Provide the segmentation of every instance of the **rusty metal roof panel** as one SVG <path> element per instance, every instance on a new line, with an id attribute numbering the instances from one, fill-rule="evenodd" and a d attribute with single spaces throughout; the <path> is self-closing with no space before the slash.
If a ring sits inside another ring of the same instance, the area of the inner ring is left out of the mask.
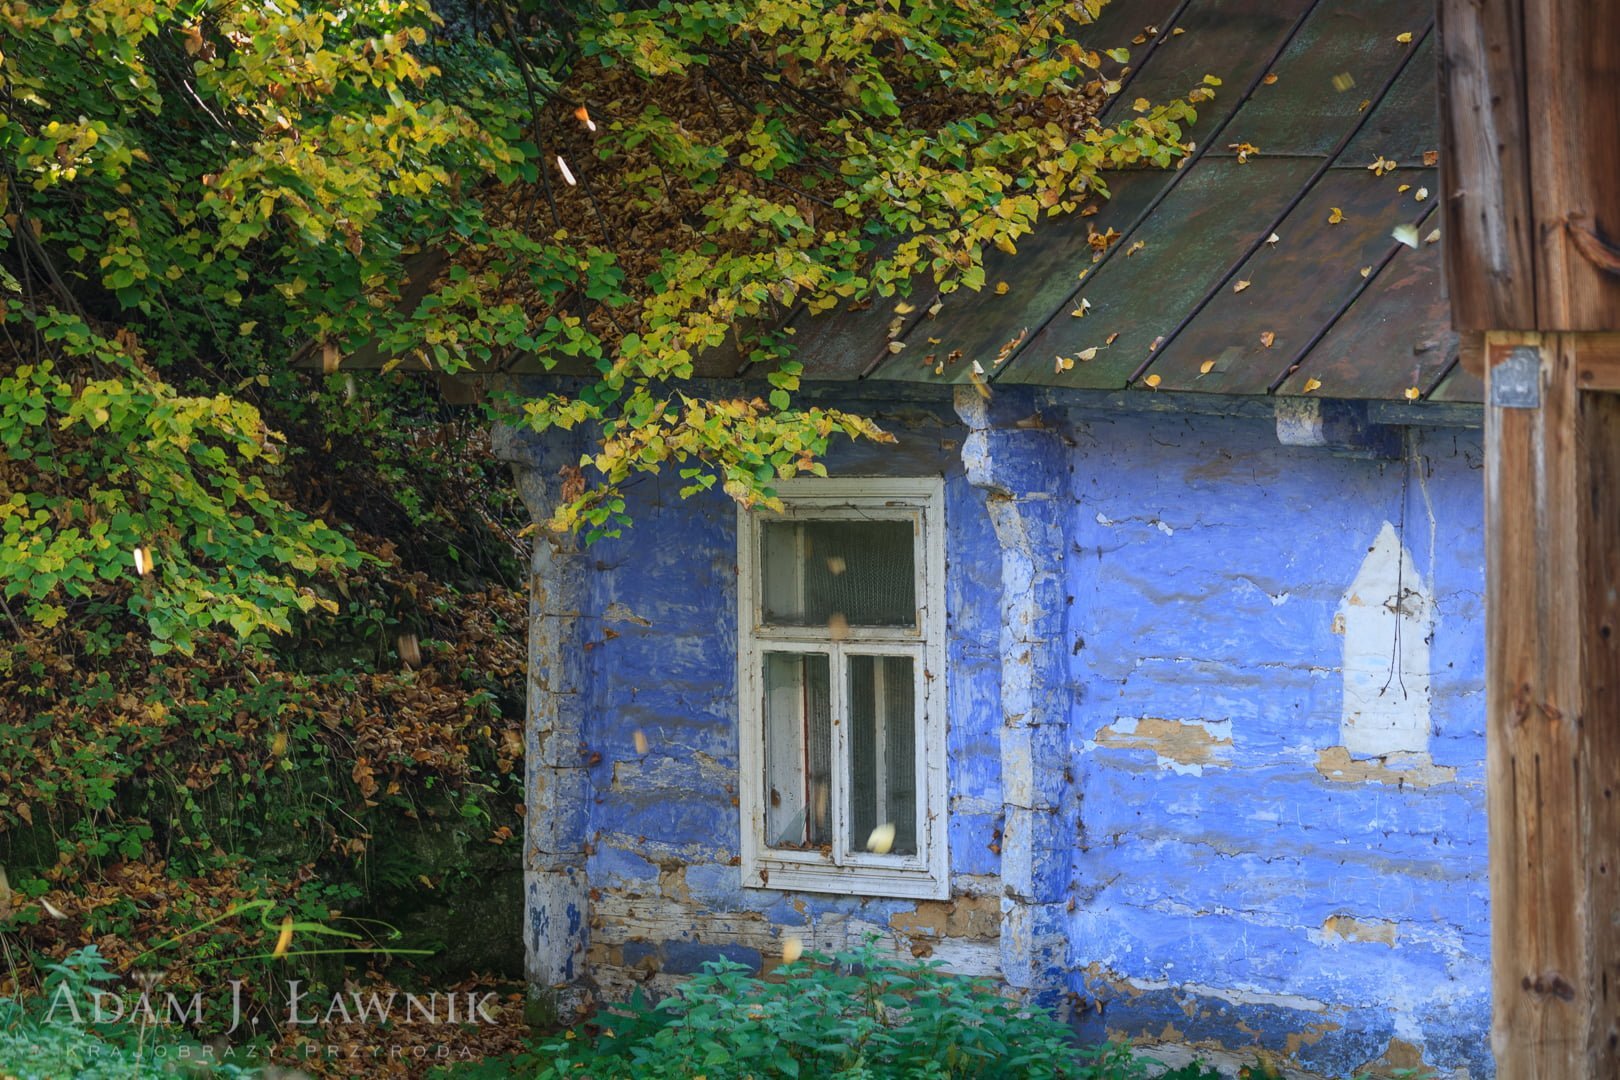
<path id="1" fill-rule="evenodd" d="M 1377 158 L 1392 160 L 1403 166 L 1432 165 L 1434 161 L 1424 161 L 1424 155 L 1438 151 L 1438 89 L 1436 76 L 1435 35 L 1431 33 L 1423 39 L 1387 95 L 1372 109 L 1372 115 L 1350 142 L 1335 164 L 1347 167 L 1365 167 Z"/>
<path id="2" fill-rule="evenodd" d="M 1424 155 L 1437 145 L 1432 6 L 1390 0 L 1116 0 L 1094 25 L 1076 31 L 1089 48 L 1129 47 L 1130 62 L 1103 71 L 1124 85 L 1105 117 L 1125 119 L 1135 100 L 1184 96 L 1210 73 L 1223 81 L 1188 133 L 1198 152 L 1183 168 L 1109 174 L 1114 197 L 1093 214 L 1051 219 L 1020 243 L 1017 256 L 987 259 L 985 291 L 947 296 L 935 317 L 927 315 L 935 291 L 920 286 L 903 313 L 892 298 L 791 318 L 795 349 L 811 380 L 959 381 L 977 360 L 991 380 L 1062 387 L 1141 390 L 1150 376 L 1158 388 L 1263 402 L 1266 395 L 1312 393 L 1322 397 L 1403 400 L 1414 385 L 1423 401 L 1476 402 L 1484 388 L 1459 365 L 1440 278 L 1438 244 L 1396 246 L 1390 230 L 1432 216 L 1434 201 L 1416 202 L 1418 188 L 1439 192 Z M 702 374 L 733 374 L 742 360 L 731 347 L 698 364 Z M 1089 234 L 1113 229 L 1119 238 L 1099 256 Z M 1399 163 L 1397 174 L 1376 175 L 1365 167 L 1379 157 Z M 1228 147 L 1245 141 L 1259 149 L 1243 164 Z M 1343 220 L 1328 224 L 1334 206 Z"/>
<path id="3" fill-rule="evenodd" d="M 1264 154 L 1331 156 L 1362 119 L 1364 111 L 1376 105 L 1425 36 L 1434 14 L 1420 8 L 1422 18 L 1415 18 L 1411 0 L 1325 0 L 1314 9 L 1275 66 L 1276 82 L 1261 84 L 1237 112 L 1215 153 L 1230 153 L 1226 144 L 1248 142 Z M 1405 31 L 1413 34 L 1409 42 L 1397 41 Z"/>
<path id="4" fill-rule="evenodd" d="M 1174 20 L 1173 26 L 1162 26 L 1151 53 L 1145 54 L 1135 75 L 1111 105 L 1104 122 L 1130 115 L 1130 105 L 1138 96 L 1156 102 L 1184 96 L 1203 83 L 1206 73 L 1223 80 L 1214 98 L 1200 109 L 1194 135 L 1231 115 L 1243 102 L 1247 89 L 1262 78 L 1281 49 L 1287 45 L 1302 16 L 1311 6 L 1310 0 L 1191 0 Z M 1140 47 L 1130 46 L 1135 54 Z"/>
<path id="5" fill-rule="evenodd" d="M 923 317 L 907 332 L 905 351 L 891 357 L 874 373 L 875 378 L 908 381 L 965 381 L 975 359 L 989 372 L 1004 345 L 1036 331 L 1054 316 L 1061 317 L 1081 283 L 1080 272 L 1091 268 L 1100 252 L 1090 241 L 1091 234 L 1130 233 L 1176 174 L 1161 169 L 1108 174 L 1111 196 L 1092 217 L 1069 216 L 1022 239 L 1016 256 L 993 251 L 986 254 L 986 288 L 977 292 L 961 290 L 944 297 L 936 317 Z M 1005 293 L 998 293 L 995 286 L 1004 280 L 1009 284 Z"/>
<path id="6" fill-rule="evenodd" d="M 1426 396 L 1456 357 L 1457 336 L 1449 328 L 1448 304 L 1441 282 L 1439 244 L 1421 242 L 1416 250 L 1399 245 L 1391 258 L 1276 392 L 1283 394 L 1301 394 L 1314 379 L 1313 391 L 1326 397 L 1406 399 L 1411 388 Z M 1432 213 L 1419 229 L 1433 228 Z"/>
<path id="7" fill-rule="evenodd" d="M 1079 295 L 1091 304 L 1083 318 L 1064 312 L 1034 336 L 998 377 L 1011 382 L 1097 388 L 1121 388 L 1140 364 L 1151 358 L 1156 341 L 1169 333 L 1242 257 L 1256 236 L 1263 236 L 1313 170 L 1314 163 L 1301 159 L 1256 160 L 1242 165 L 1231 159 L 1205 159 L 1195 164 L 1141 227 L 1119 240 L 1110 259 L 1084 281 Z M 1058 357 L 1075 360 L 1073 365 L 1059 371 Z M 1089 361 L 1080 357 L 1093 347 L 1098 351 Z"/>
<path id="8" fill-rule="evenodd" d="M 1039 333 L 1043 325 L 1066 318 L 1071 304 L 1088 295 L 1078 280 L 1083 270 L 1104 276 L 1088 236 L 1117 230 L 1122 240 L 1102 261 L 1116 260 L 1135 243 L 1137 226 L 1185 177 L 1185 170 L 1149 170 L 1108 174 L 1112 197 L 1094 218 L 1075 215 L 1051 222 L 1020 243 L 1017 257 L 991 253 L 986 260 L 986 289 L 979 294 L 959 293 L 947 298 L 938 319 L 924 320 L 908 332 L 905 351 L 886 359 L 872 377 L 913 381 L 964 381 L 975 360 L 991 374 L 1005 346 Z M 1184 96 L 1203 82 L 1205 73 L 1218 73 L 1224 85 L 1182 134 L 1195 143 L 1207 141 L 1243 101 L 1245 88 L 1258 83 L 1309 9 L 1309 0 L 1190 0 L 1169 20 L 1151 23 L 1159 33 L 1145 45 L 1129 44 L 1134 56 L 1145 57 L 1105 116 L 1105 124 L 1130 115 L 1130 102 L 1139 96 L 1155 101 Z M 1145 19 L 1128 5 L 1118 3 L 1105 10 L 1132 11 L 1131 29 Z M 993 291 L 1001 280 L 1009 286 L 1003 295 Z M 1106 38 L 1099 33 L 1087 38 L 1100 44 Z"/>
<path id="9" fill-rule="evenodd" d="M 1324 329 L 1365 288 L 1373 270 L 1401 246 L 1391 235 L 1395 225 L 1419 221 L 1426 209 L 1398 190 L 1403 183 L 1411 189 L 1434 182 L 1430 170 L 1408 170 L 1377 176 L 1366 170 L 1327 170 L 1276 228 L 1276 243 L 1263 242 L 1190 323 L 1160 350 L 1148 372 L 1160 376 L 1159 388 L 1241 394 L 1265 394 L 1311 351 Z"/>

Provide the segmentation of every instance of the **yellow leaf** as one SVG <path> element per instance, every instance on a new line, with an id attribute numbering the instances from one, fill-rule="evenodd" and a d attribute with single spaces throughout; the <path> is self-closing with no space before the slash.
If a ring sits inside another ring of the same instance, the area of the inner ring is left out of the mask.
<path id="1" fill-rule="evenodd" d="M 1250 287 L 1252 283 L 1250 280 L 1239 280 L 1233 285 L 1233 293 L 1240 293 Z"/>
<path id="2" fill-rule="evenodd" d="M 1079 360 L 1083 361 L 1090 361 L 1094 359 L 1099 349 L 1095 346 L 1082 350 L 1078 355 Z"/>
<path id="3" fill-rule="evenodd" d="M 1414 195 L 1415 201 L 1425 201 L 1429 196 L 1429 190 L 1425 187 L 1420 187 Z"/>
<path id="4" fill-rule="evenodd" d="M 1362 268 L 1359 272 L 1361 277 L 1365 278 L 1369 277 L 1372 271 L 1372 266 L 1369 265 Z"/>
<path id="5" fill-rule="evenodd" d="M 995 295 L 1004 295 L 1009 291 L 1010 285 L 1005 281 L 998 281 L 994 288 Z"/>
<path id="6" fill-rule="evenodd" d="M 1127 257 L 1133 255 L 1138 251 L 1143 249 L 1147 244 L 1142 240 L 1138 240 L 1130 246 L 1126 253 Z"/>
<path id="7" fill-rule="evenodd" d="M 1263 77 L 1262 81 L 1264 85 L 1274 85 L 1278 80 L 1278 75 L 1274 72 L 1269 72 Z"/>
<path id="8" fill-rule="evenodd" d="M 1280 236 L 1274 232 L 1268 238 L 1266 242 L 1269 245 L 1274 245 L 1280 242 Z"/>
<path id="9" fill-rule="evenodd" d="M 1268 330 L 1261 333 L 1260 340 L 1264 347 L 1269 348 L 1274 344 L 1275 338 L 1274 332 Z"/>
<path id="10" fill-rule="evenodd" d="M 1178 36 L 1186 33 L 1185 28 L 1177 27 L 1171 30 L 1171 36 Z"/>
<path id="11" fill-rule="evenodd" d="M 1061 373 L 1072 369 L 1074 365 L 1074 360 L 1060 355 L 1055 357 L 1055 373 Z"/>
<path id="12" fill-rule="evenodd" d="M 1395 40 L 1399 43 L 1404 44 L 1408 44 L 1412 42 L 1413 38 L 1413 32 L 1405 32 L 1397 35 Z"/>
<path id="13" fill-rule="evenodd" d="M 1148 387 L 1156 389 L 1162 381 L 1160 376 L 1156 373 L 1147 375 L 1144 382 Z"/>
<path id="14" fill-rule="evenodd" d="M 1199 371 L 1200 375 L 1206 375 L 1214 369 L 1215 365 L 1215 360 L 1205 360 L 1200 366 Z"/>
<path id="15" fill-rule="evenodd" d="M 1404 396 L 1409 400 L 1418 400 L 1421 396 L 1421 392 L 1420 388 L 1416 386 L 1408 387 L 1404 392 Z"/>
<path id="16" fill-rule="evenodd" d="M 969 372 L 969 380 L 981 397 L 987 400 L 993 396 L 987 381 L 984 379 L 982 367 L 975 361 L 973 367 Z"/>
<path id="17" fill-rule="evenodd" d="M 1437 228 L 1423 238 L 1426 244 L 1432 244 L 1436 242 L 1440 239 L 1441 233 L 1439 228 Z"/>
<path id="18" fill-rule="evenodd" d="M 1347 72 L 1342 72 L 1332 77 L 1331 82 L 1335 90 L 1342 93 L 1354 87 L 1355 81 L 1352 75 Z"/>
<path id="19" fill-rule="evenodd" d="M 1412 188 L 1410 184 L 1402 184 L 1398 186 L 1397 191 L 1399 193 L 1404 193 Z"/>
<path id="20" fill-rule="evenodd" d="M 1303 387 L 1303 392 L 1310 393 L 1320 388 L 1321 384 L 1320 380 L 1313 378 L 1308 378 Z"/>
<path id="21" fill-rule="evenodd" d="M 1104 343 L 1105 346 L 1112 345 L 1119 335 L 1119 332 L 1115 332 L 1108 335 Z"/>
<path id="22" fill-rule="evenodd" d="M 1132 106 L 1133 110 L 1139 113 L 1146 113 L 1151 107 L 1151 103 L 1144 97 L 1140 97 L 1134 101 Z"/>
<path id="23" fill-rule="evenodd" d="M 1408 224 L 1401 224 L 1392 231 L 1392 237 L 1398 242 L 1414 249 L 1419 246 L 1419 235 L 1415 226 Z"/>
<path id="24" fill-rule="evenodd" d="M 1082 298 L 1076 308 L 1070 313 L 1072 317 L 1080 318 L 1085 316 L 1091 307 L 1089 300 Z"/>
<path id="25" fill-rule="evenodd" d="M 1343 218 L 1343 213 L 1340 207 L 1331 207 L 1328 219 L 1328 224 L 1337 224 L 1342 222 Z"/>
<path id="26" fill-rule="evenodd" d="M 280 958 L 285 956 L 292 940 L 294 924 L 291 914 L 284 917 L 279 935 L 272 953 L 272 958 Z"/>
<path id="27" fill-rule="evenodd" d="M 901 341 L 889 341 L 887 348 L 889 353 L 894 354 L 898 354 L 906 348 L 905 343 Z"/>

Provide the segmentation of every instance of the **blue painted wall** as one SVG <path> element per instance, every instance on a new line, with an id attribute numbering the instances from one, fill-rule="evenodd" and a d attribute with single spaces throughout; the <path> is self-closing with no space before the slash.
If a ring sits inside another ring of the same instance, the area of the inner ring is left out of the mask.
<path id="1" fill-rule="evenodd" d="M 1483 554 L 1479 435 L 1471 431 L 1412 430 L 1405 462 L 1359 460 L 1280 444 L 1265 421 L 1047 409 L 1047 438 L 1007 445 L 1004 477 L 1059 475 L 1063 611 L 1050 619 L 1066 646 L 1067 715 L 1061 718 L 1069 768 L 1049 771 L 1052 798 L 1076 810 L 1074 836 L 1047 855 L 1061 873 L 1063 950 L 1041 975 L 1089 1038 L 1125 1033 L 1144 1042 L 1273 1052 L 1324 1076 L 1411 1061 L 1491 1075 L 1483 790 Z M 678 480 L 644 482 L 631 491 L 634 530 L 591 549 L 584 638 L 592 909 L 588 969 L 610 995 L 646 980 L 658 987 L 717 953 L 768 966 L 786 932 L 827 948 L 876 931 L 901 949 L 938 956 L 965 970 L 1000 973 L 1002 954 L 1002 558 L 984 496 L 962 472 L 963 426 L 949 402 L 924 395 L 850 403 L 883 416 L 902 444 L 843 453 L 834 471 L 947 475 L 952 901 L 923 903 L 744 890 L 739 887 L 735 707 L 735 512 L 723 498 L 678 499 Z M 1334 630 L 1342 598 L 1386 521 L 1398 529 L 1434 608 L 1428 758 L 1338 758 L 1344 635 Z"/>
<path id="2" fill-rule="evenodd" d="M 1078 904 L 1070 922 L 1072 985 L 1100 1004 L 1086 1019 L 1090 1029 L 1272 1047 L 1331 1075 L 1380 1057 L 1395 1039 L 1425 1049 L 1428 1061 L 1490 1075 L 1486 837 L 1483 792 L 1483 562 L 1481 451 L 1476 432 L 1412 431 L 1407 462 L 1356 462 L 1311 449 L 1279 447 L 1269 425 L 1218 420 L 1076 419 L 1071 568 L 1074 710 L 1070 746 L 1082 790 L 1081 832 L 1073 863 Z M 1332 779 L 1319 768 L 1323 753 L 1340 743 L 1342 635 L 1333 631 L 1340 600 L 1386 521 L 1398 527 L 1433 596 L 1431 777 L 1455 777 L 1421 788 L 1369 763 L 1368 778 Z M 1148 748 L 1098 745 L 1099 733 L 1129 717 L 1215 726 L 1230 741 L 1194 772 Z"/>

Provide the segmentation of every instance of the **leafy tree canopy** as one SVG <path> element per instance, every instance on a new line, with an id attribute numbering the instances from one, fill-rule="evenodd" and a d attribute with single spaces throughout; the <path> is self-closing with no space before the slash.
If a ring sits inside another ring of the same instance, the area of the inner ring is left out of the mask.
<path id="1" fill-rule="evenodd" d="M 628 4 L 507 0 L 433 6 L 425 0 L 287 4 L 250 0 L 104 0 L 56 3 L 0 3 L 0 185 L 6 253 L 0 261 L 0 591 L 9 623 L 50 626 L 116 598 L 164 652 L 219 626 L 244 636 L 288 630 L 299 613 L 335 604 L 314 582 L 360 561 L 350 537 L 289 504 L 279 486 L 289 449 L 277 431 L 340 426 L 356 392 L 340 360 L 361 350 L 450 372 L 494 365 L 521 351 L 575 375 L 564 391 L 493 407 L 535 429 L 584 427 L 593 441 L 554 524 L 602 533 L 626 523 L 618 487 L 635 473 L 676 467 L 692 492 L 717 485 L 742 502 L 772 501 L 775 480 L 813 471 L 833 437 L 887 438 L 869 419 L 796 402 L 800 370 L 780 326 L 789 311 L 908 294 L 912 280 L 932 279 L 943 293 L 984 286 L 983 252 L 1010 251 L 1040 222 L 1101 193 L 1100 168 L 1173 165 L 1205 84 L 1168 103 L 1137 102 L 1128 119 L 1106 128 L 1095 119 L 1128 55 L 1092 53 L 1075 39 L 1103 0 L 929 0 L 867 4 L 813 0 L 694 0 Z M 730 341 L 762 368 L 761 397 L 691 381 L 695 357 Z M 329 374 L 319 387 L 291 369 L 294 357 L 320 357 Z"/>

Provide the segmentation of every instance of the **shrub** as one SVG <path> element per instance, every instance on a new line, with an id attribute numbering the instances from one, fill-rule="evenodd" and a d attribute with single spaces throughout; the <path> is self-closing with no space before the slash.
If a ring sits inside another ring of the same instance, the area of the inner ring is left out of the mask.
<path id="1" fill-rule="evenodd" d="M 71 1022 L 66 1012 L 49 1007 L 63 995 L 79 1003 L 91 992 L 116 980 L 95 945 L 74 951 L 65 960 L 47 966 L 43 994 L 27 1001 L 0 997 L 0 1072 L 9 1080 L 154 1080 L 179 1076 L 246 1077 L 254 1074 L 229 1064 L 211 1064 L 205 1050 L 165 1038 L 153 1039 L 151 1031 L 135 1025 L 98 1027 Z"/>
<path id="2" fill-rule="evenodd" d="M 899 961 L 870 945 L 831 957 L 813 954 L 785 966 L 770 980 L 751 975 L 745 967 L 724 960 L 712 962 L 671 996 L 649 1008 L 638 996 L 628 1006 L 539 1046 L 540 1078 L 668 1078 L 722 1080 L 781 1078 L 996 1078 L 1000 1080 L 1059 1077 L 1075 1080 L 1133 1080 L 1147 1074 L 1122 1044 L 1086 1050 L 1074 1044 L 1070 1031 L 1044 1010 L 1003 997 L 990 981 L 947 975 L 936 963 Z"/>

